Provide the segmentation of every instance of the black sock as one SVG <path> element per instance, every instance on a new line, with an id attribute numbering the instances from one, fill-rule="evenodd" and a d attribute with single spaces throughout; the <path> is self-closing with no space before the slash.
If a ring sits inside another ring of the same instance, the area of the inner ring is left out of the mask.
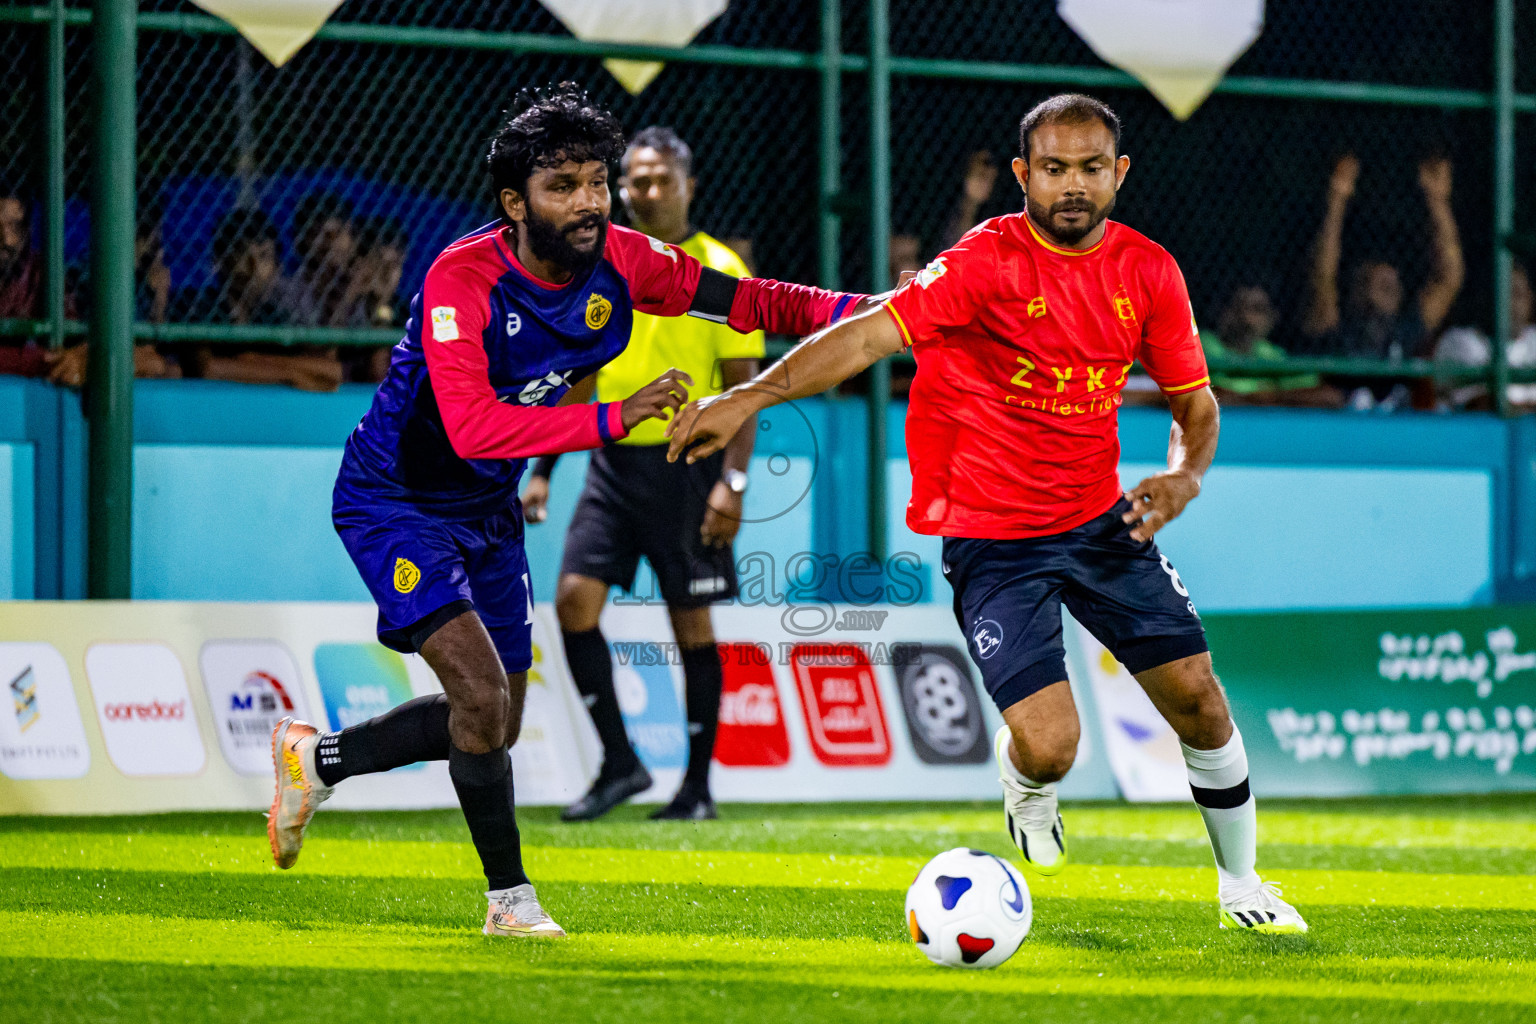
<path id="1" fill-rule="evenodd" d="M 449 710 L 446 695 L 436 694 L 410 700 L 385 713 L 336 733 L 322 734 L 316 754 L 318 773 L 324 785 L 331 786 L 350 776 L 376 773 L 423 761 L 444 760 L 449 757 Z"/>
<path id="2" fill-rule="evenodd" d="M 621 776 L 632 772 L 640 763 L 628 737 L 614 687 L 612 664 L 608 646 L 599 627 L 583 632 L 562 632 L 566 656 L 574 682 L 587 707 L 604 749 L 602 775 Z"/>
<path id="3" fill-rule="evenodd" d="M 480 857 L 490 891 L 505 889 L 529 882 L 521 861 L 520 837 L 515 816 L 515 800 L 510 760 L 506 747 L 479 754 L 470 754 L 452 746 L 448 757 L 450 774 L 475 847 Z"/>
<path id="4" fill-rule="evenodd" d="M 708 795 L 710 766 L 718 722 L 722 687 L 722 667 L 717 645 L 712 644 L 706 647 L 684 648 L 681 652 L 685 681 L 685 698 L 689 739 L 688 765 L 684 778 L 684 786 L 704 795 Z"/>

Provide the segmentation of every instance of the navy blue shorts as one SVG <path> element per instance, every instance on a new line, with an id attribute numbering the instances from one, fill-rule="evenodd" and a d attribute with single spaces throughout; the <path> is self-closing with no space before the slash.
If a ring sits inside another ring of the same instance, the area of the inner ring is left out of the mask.
<path id="1" fill-rule="evenodd" d="M 1021 540 L 943 539 L 943 570 L 954 591 L 954 612 L 989 693 L 1000 711 L 1055 682 L 1067 679 L 1061 612 L 1062 603 L 1133 674 L 1208 651 L 1203 625 L 1180 577 L 1152 541 L 1135 542 L 1121 517 L 1131 506 L 1122 498 L 1110 511 L 1066 533 Z"/>
<path id="2" fill-rule="evenodd" d="M 520 508 L 516 503 L 488 518 L 464 521 L 441 518 L 406 503 L 360 501 L 337 492 L 333 505 L 333 524 L 379 608 L 377 634 L 381 644 L 404 653 L 415 653 L 436 630 L 465 611 L 476 610 L 509 674 L 528 670 L 532 663 L 531 634 L 533 611 Z"/>

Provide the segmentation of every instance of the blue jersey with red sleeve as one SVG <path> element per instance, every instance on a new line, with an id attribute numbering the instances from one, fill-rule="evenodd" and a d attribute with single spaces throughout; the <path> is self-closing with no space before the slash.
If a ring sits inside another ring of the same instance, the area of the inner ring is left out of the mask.
<path id="1" fill-rule="evenodd" d="M 603 258 L 564 284 L 554 285 L 535 277 L 521 265 L 500 223 L 486 226 L 454 242 L 437 257 L 413 301 L 404 339 L 394 348 L 390 368 L 368 412 L 348 440 L 336 488 L 355 501 L 401 501 L 452 518 L 477 518 L 507 507 L 516 497 L 518 481 L 530 456 L 596 448 L 625 436 L 618 403 L 557 406 L 569 389 L 619 354 L 628 344 L 634 310 L 670 317 L 687 313 L 723 320 L 737 329 L 808 335 L 851 307 L 848 295 L 760 279 L 741 279 L 722 299 L 717 280 L 710 303 L 698 303 L 702 267 L 679 248 L 616 225 L 609 225 Z"/>

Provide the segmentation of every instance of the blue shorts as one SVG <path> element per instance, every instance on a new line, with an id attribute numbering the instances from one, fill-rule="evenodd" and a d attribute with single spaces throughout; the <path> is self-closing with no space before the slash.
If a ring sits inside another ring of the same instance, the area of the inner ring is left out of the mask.
<path id="1" fill-rule="evenodd" d="M 1121 517 L 1131 506 L 1122 498 L 1111 510 L 1074 529 L 1045 537 L 1018 540 L 944 539 L 942 568 L 954 591 L 954 612 L 989 693 L 1000 711 L 1057 681 L 1067 680 L 1060 606 L 1064 605 L 1132 674 L 1208 651 L 1203 625 L 1180 577 L 1152 541 L 1135 542 Z"/>
<path id="2" fill-rule="evenodd" d="M 485 626 L 508 674 L 525 671 L 532 665 L 531 632 L 533 609 L 520 506 L 516 503 L 489 517 L 471 520 L 444 519 L 402 502 L 359 500 L 338 490 L 333 501 L 333 524 L 379 608 L 377 634 L 381 644 L 404 653 L 415 653 L 440 626 L 468 610 L 475 610 Z"/>

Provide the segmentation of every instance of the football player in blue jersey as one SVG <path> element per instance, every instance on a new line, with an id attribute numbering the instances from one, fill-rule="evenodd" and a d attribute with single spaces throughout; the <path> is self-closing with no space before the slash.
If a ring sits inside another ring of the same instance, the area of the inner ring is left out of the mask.
<path id="1" fill-rule="evenodd" d="M 421 653 L 445 692 L 416 698 L 374 719 L 331 733 L 285 718 L 272 735 L 277 788 L 267 824 L 274 861 L 283 869 L 296 863 L 307 822 L 341 780 L 426 760 L 445 760 L 488 882 L 485 935 L 562 936 L 523 870 L 508 749 L 518 737 L 531 652 L 532 599 L 517 486 L 529 456 L 598 448 L 621 439 L 644 419 L 668 419 L 687 399 L 688 375 L 670 369 L 623 401 L 589 404 L 595 371 L 626 348 L 635 310 L 662 316 L 695 315 L 735 327 L 804 336 L 867 304 L 853 296 L 763 279 L 738 279 L 705 267 L 678 247 L 610 223 L 609 169 L 625 151 L 624 133 L 616 119 L 568 82 L 552 91 L 521 94 L 518 111 L 494 136 L 487 162 L 500 218 L 447 246 L 430 267 L 372 406 L 348 440 L 333 498 L 334 525 L 378 606 L 378 640 L 396 651 Z"/>

